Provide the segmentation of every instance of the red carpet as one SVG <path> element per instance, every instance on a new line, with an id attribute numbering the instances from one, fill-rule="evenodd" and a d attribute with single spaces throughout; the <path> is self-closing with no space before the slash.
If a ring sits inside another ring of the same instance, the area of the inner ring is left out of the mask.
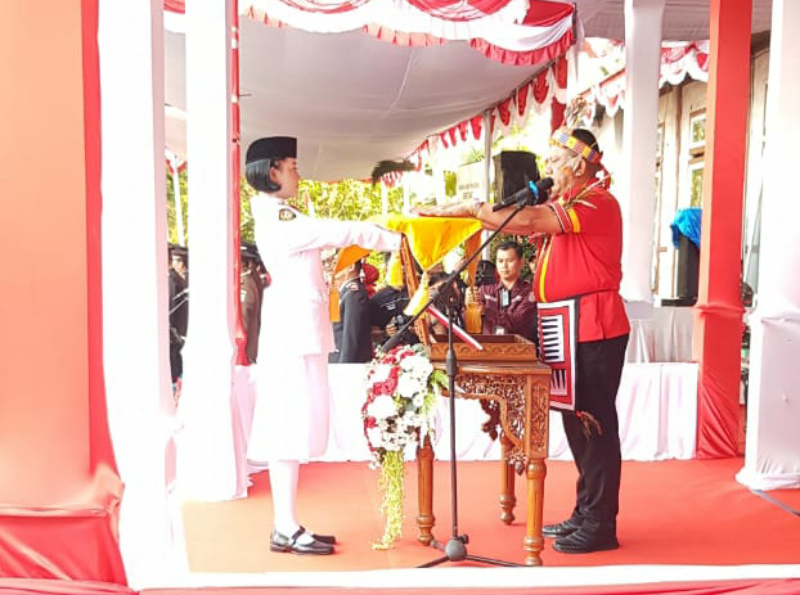
<path id="1" fill-rule="evenodd" d="M 800 564 L 800 519 L 754 494 L 733 479 L 743 462 L 739 459 L 712 461 L 625 462 L 618 533 L 622 547 L 615 551 L 573 556 L 553 551 L 548 540 L 543 555 L 545 566 L 595 566 L 633 564 L 686 564 L 699 565 Z M 187 548 L 192 572 L 339 571 L 412 567 L 440 556 L 438 551 L 421 546 L 416 540 L 416 465 L 407 465 L 405 534 L 392 551 L 374 551 L 369 543 L 380 536 L 382 524 L 378 512 L 377 471 L 371 471 L 365 463 L 310 464 L 302 468 L 298 510 L 302 522 L 319 532 L 335 532 L 340 542 L 336 555 L 313 558 L 268 552 L 271 511 L 268 473 L 258 475 L 247 499 L 222 503 L 188 503 L 184 508 Z M 498 463 L 460 463 L 459 468 L 459 500 L 460 532 L 470 535 L 469 554 L 523 562 L 524 509 L 518 504 L 516 523 L 507 527 L 500 522 L 497 501 L 499 474 Z M 575 467 L 569 462 L 549 462 L 545 493 L 545 522 L 560 520 L 569 513 L 574 502 Z M 445 541 L 451 532 L 448 464 L 435 464 L 435 536 Z M 524 480 L 517 478 L 517 499 L 524 504 Z"/>

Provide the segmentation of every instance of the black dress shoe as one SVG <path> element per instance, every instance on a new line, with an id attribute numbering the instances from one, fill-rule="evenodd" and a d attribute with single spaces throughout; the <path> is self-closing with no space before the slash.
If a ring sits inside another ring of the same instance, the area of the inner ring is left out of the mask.
<path id="1" fill-rule="evenodd" d="M 594 533 L 580 529 L 556 540 L 553 545 L 554 550 L 564 553 L 573 553 L 578 554 L 617 549 L 619 545 L 618 541 L 615 535 L 608 533 Z"/>
<path id="2" fill-rule="evenodd" d="M 298 543 L 297 539 L 305 533 L 304 529 L 300 528 L 290 538 L 274 530 L 271 535 L 270 542 L 270 550 L 274 552 L 285 552 L 298 554 L 317 555 L 325 555 L 332 554 L 334 550 L 332 545 L 315 540 L 309 543 Z"/>
<path id="3" fill-rule="evenodd" d="M 300 526 L 300 531 L 305 531 L 315 540 L 322 543 L 332 545 L 336 544 L 336 539 L 334 535 L 324 535 L 318 534 L 311 532 L 306 531 L 304 527 Z"/>
<path id="4" fill-rule="evenodd" d="M 543 526 L 542 533 L 543 537 L 550 538 L 558 538 L 567 536 L 576 531 L 581 527 L 581 523 L 570 518 L 557 524 L 551 524 Z"/>

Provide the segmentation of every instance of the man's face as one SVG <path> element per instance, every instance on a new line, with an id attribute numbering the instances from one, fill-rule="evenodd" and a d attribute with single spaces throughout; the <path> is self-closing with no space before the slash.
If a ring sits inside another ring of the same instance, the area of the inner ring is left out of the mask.
<path id="1" fill-rule="evenodd" d="M 186 266 L 184 260 L 179 256 L 173 256 L 172 261 L 172 266 L 175 271 L 181 275 L 184 275 L 186 271 Z"/>
<path id="2" fill-rule="evenodd" d="M 271 170 L 271 177 L 273 181 L 280 185 L 280 190 L 275 194 L 280 198 L 291 198 L 297 196 L 300 178 L 299 172 L 297 168 L 297 159 L 293 158 L 286 158 L 276 164 Z"/>
<path id="3" fill-rule="evenodd" d="M 501 281 L 507 284 L 513 284 L 519 277 L 522 265 L 522 261 L 517 255 L 514 249 L 498 250 L 496 256 L 496 263 L 497 271 L 500 277 Z"/>
<path id="4" fill-rule="evenodd" d="M 572 167 L 576 157 L 574 153 L 563 147 L 555 145 L 551 145 L 549 154 L 544 166 L 544 176 L 552 178 L 554 183 L 551 193 L 552 196 L 558 196 L 567 192 L 575 185 L 576 181 L 575 173 Z"/>

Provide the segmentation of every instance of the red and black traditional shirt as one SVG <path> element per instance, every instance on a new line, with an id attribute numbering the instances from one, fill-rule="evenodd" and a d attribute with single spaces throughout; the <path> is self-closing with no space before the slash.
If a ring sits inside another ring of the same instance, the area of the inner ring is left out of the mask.
<path id="1" fill-rule="evenodd" d="M 614 338 L 629 333 L 630 327 L 619 291 L 622 274 L 621 266 L 622 246 L 622 219 L 619 205 L 614 197 L 604 189 L 599 188 L 583 193 L 577 198 L 563 197 L 546 204 L 555 213 L 561 228 L 561 233 L 545 235 L 538 239 L 537 266 L 532 289 L 537 302 L 550 302 L 579 297 L 579 318 L 578 341 L 583 342 Z"/>

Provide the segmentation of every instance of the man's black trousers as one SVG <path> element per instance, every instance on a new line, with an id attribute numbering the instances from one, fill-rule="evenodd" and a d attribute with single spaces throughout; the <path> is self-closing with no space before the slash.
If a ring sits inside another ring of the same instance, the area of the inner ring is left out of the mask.
<path id="1" fill-rule="evenodd" d="M 623 366 L 628 338 L 627 334 L 616 338 L 578 343 L 576 391 L 578 410 L 592 416 L 582 418 L 571 412 L 562 412 L 565 433 L 579 473 L 576 505 L 571 519 L 581 524 L 588 532 L 616 535 L 616 519 L 618 511 L 621 470 L 621 457 L 617 411 L 615 403 Z M 599 423 L 599 430 L 591 421 Z"/>

